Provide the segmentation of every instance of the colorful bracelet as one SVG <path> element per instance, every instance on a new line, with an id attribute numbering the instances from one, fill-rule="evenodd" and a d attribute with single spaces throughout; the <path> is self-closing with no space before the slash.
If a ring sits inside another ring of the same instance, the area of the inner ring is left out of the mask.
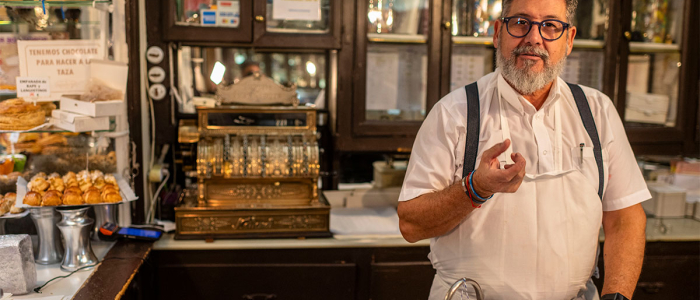
<path id="1" fill-rule="evenodd" d="M 474 190 L 473 181 L 473 173 L 475 172 L 471 172 L 469 175 L 469 188 L 474 196 L 479 200 L 482 204 L 493 197 L 493 195 L 489 196 L 488 198 L 484 198 L 478 195 L 478 193 Z"/>
<path id="2" fill-rule="evenodd" d="M 466 177 L 461 180 L 461 185 L 462 183 L 463 190 L 468 197 L 469 197 L 472 207 L 476 208 L 480 208 L 482 203 L 484 202 L 478 201 L 473 199 L 472 193 L 467 187 L 465 182 L 469 175 L 466 176 Z"/>

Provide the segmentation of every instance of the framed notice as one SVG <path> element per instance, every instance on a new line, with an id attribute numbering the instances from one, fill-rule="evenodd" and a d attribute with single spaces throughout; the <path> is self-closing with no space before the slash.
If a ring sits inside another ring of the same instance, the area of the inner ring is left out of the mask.
<path id="1" fill-rule="evenodd" d="M 100 41 L 96 40 L 52 40 L 50 41 L 18 41 L 18 54 L 20 62 L 20 76 L 37 77 L 49 77 L 50 83 L 51 98 L 57 99 L 64 94 L 81 94 L 90 79 L 90 60 L 95 59 L 104 59 L 104 50 Z"/>
<path id="2" fill-rule="evenodd" d="M 321 20 L 320 5 L 320 0 L 273 0 L 273 19 L 286 20 L 295 20 L 316 21 Z"/>

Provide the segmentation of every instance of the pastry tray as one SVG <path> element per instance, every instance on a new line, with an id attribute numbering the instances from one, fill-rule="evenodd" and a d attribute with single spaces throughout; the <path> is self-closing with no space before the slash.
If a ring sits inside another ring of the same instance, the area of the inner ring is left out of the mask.
<path id="1" fill-rule="evenodd" d="M 26 210 L 22 212 L 17 214 L 13 214 L 9 213 L 9 212 L 1 216 L 0 215 L 0 219 L 15 219 L 22 218 L 28 215 L 29 214 L 29 210 L 24 209 Z"/>
<path id="2" fill-rule="evenodd" d="M 72 207 L 91 206 L 95 206 L 117 204 L 125 203 L 133 201 L 138 199 L 134 192 L 126 181 L 121 175 L 115 173 L 111 175 L 114 175 L 120 190 L 120 194 L 122 197 L 122 201 L 113 203 L 103 203 L 71 205 L 49 206 L 44 207 Z M 27 192 L 27 181 L 22 177 L 18 177 L 17 182 L 17 190 L 16 192 L 17 196 L 15 206 L 21 208 L 39 208 L 42 206 L 35 206 L 27 205 L 23 203 L 23 199 Z"/>

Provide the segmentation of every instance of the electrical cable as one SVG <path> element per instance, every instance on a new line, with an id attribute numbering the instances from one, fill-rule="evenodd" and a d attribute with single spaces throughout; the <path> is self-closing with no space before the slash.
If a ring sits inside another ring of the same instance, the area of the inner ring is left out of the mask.
<path id="1" fill-rule="evenodd" d="M 155 211 L 154 207 L 156 202 L 157 202 L 158 196 L 161 190 L 165 185 L 170 177 L 170 173 L 165 169 L 164 168 L 165 177 L 162 181 L 160 185 L 152 197 L 147 216 L 147 223 L 151 224 L 154 220 L 155 215 Z"/>
<path id="2" fill-rule="evenodd" d="M 145 261 L 144 258 L 138 257 L 109 257 L 111 258 L 106 258 L 101 261 L 85 266 L 79 268 L 73 271 L 66 275 L 58 276 L 52 278 L 47 281 L 42 285 L 33 289 L 34 292 L 38 293 L 42 293 L 41 290 L 45 287 L 51 282 L 57 279 L 67 278 L 77 272 L 85 269 L 95 267 L 99 265 L 103 262 L 107 260 L 122 259 L 140 259 L 141 261 Z"/>

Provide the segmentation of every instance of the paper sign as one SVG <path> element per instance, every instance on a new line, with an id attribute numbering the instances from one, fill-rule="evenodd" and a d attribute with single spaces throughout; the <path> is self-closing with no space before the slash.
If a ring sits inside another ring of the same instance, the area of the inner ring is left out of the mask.
<path id="1" fill-rule="evenodd" d="M 273 0 L 273 19 L 288 20 L 303 20 L 316 21 L 321 20 L 320 5 L 320 0 Z"/>
<path id="2" fill-rule="evenodd" d="M 19 133 L 18 132 L 15 132 L 11 133 L 9 138 L 11 143 L 13 143 L 13 144 L 18 142 L 19 137 Z"/>
<path id="3" fill-rule="evenodd" d="M 51 95 L 50 90 L 49 77 L 16 77 L 17 97 L 48 97 Z"/>
<path id="4" fill-rule="evenodd" d="M 32 77 L 51 77 L 50 83 L 51 97 L 57 99 L 64 94 L 80 94 L 84 92 L 85 86 L 90 78 L 90 60 L 104 58 L 104 50 L 100 41 L 96 40 L 53 40 L 51 41 L 18 41 L 18 52 L 20 60 L 20 75 Z"/>
<path id="5" fill-rule="evenodd" d="M 239 10 L 239 1 L 219 1 L 217 7 L 217 11 L 216 22 L 217 26 L 228 27 L 238 27 L 240 19 Z"/>

